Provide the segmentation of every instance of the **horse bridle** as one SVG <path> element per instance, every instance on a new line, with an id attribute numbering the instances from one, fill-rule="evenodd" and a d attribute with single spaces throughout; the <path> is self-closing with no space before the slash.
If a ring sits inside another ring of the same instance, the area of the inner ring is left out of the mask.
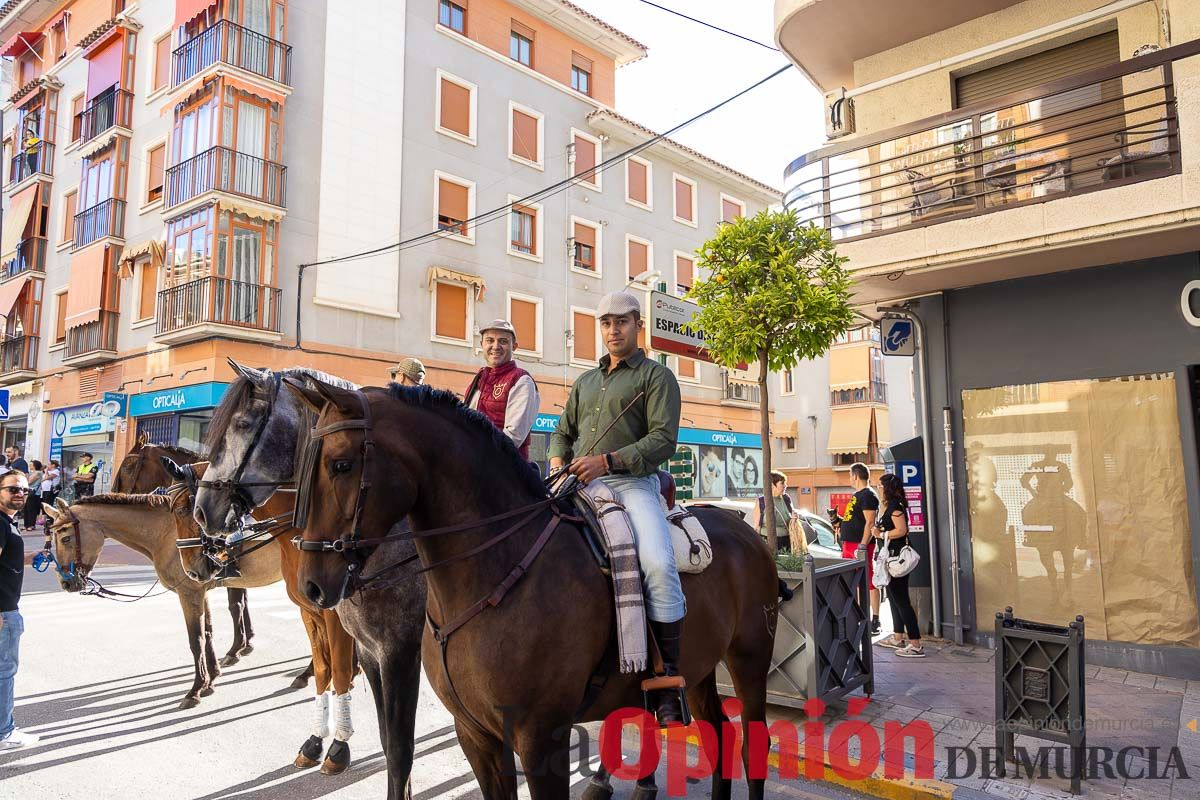
<path id="1" fill-rule="evenodd" d="M 77 577 L 82 578 L 94 568 L 94 565 L 83 564 L 80 519 L 68 508 L 62 512 L 68 519 L 72 527 L 74 557 L 65 571 L 56 556 L 54 560 L 55 568 L 62 580 L 70 581 Z M 53 554 L 52 537 L 48 530 L 44 550 Z"/>

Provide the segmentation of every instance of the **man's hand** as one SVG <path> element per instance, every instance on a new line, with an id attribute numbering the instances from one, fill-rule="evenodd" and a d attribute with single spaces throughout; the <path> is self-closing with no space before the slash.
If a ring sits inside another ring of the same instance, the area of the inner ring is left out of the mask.
<path id="1" fill-rule="evenodd" d="M 550 459 L 549 464 L 551 471 L 554 471 L 562 468 L 564 464 L 564 459 L 560 457 L 555 457 Z"/>
<path id="2" fill-rule="evenodd" d="M 578 477 L 585 485 L 598 478 L 608 474 L 608 468 L 604 455 L 594 455 L 574 459 L 568 468 L 569 472 Z"/>

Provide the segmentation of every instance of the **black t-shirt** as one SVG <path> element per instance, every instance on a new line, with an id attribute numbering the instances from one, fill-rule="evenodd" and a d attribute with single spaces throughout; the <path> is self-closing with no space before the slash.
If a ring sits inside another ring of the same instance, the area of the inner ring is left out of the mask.
<path id="1" fill-rule="evenodd" d="M 889 532 L 895 529 L 896 525 L 893 516 L 895 512 L 899 511 L 907 515 L 907 507 L 905 503 L 890 502 L 884 509 L 879 518 L 881 527 L 884 532 Z M 898 556 L 908 539 L 907 534 L 906 536 L 888 540 L 889 556 Z"/>
<path id="2" fill-rule="evenodd" d="M 879 509 L 879 500 L 870 488 L 864 488 L 855 493 L 843 513 L 840 528 L 840 537 L 843 542 L 860 543 L 864 540 L 864 532 L 866 524 L 864 511 Z"/>
<path id="3" fill-rule="evenodd" d="M 18 602 L 21 594 L 24 574 L 24 543 L 22 537 L 16 532 L 12 519 L 0 512 L 0 542 L 2 546 L 0 553 L 0 612 L 14 611 L 18 609 Z"/>

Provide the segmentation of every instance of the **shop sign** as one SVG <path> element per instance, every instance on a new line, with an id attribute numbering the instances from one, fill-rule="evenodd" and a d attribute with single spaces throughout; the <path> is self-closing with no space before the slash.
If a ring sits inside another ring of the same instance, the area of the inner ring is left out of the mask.
<path id="1" fill-rule="evenodd" d="M 705 346 L 706 342 L 702 331 L 691 328 L 694 316 L 699 313 L 699 306 L 695 303 L 678 298 L 662 292 L 653 291 L 650 300 L 650 348 L 656 351 L 673 354 L 706 361 L 712 361 Z"/>
<path id="2" fill-rule="evenodd" d="M 559 416 L 550 414 L 538 414 L 534 422 L 532 432 L 552 433 L 556 430 L 559 420 Z"/>
<path id="3" fill-rule="evenodd" d="M 119 418 L 123 418 L 127 415 L 128 399 L 128 395 L 123 393 L 113 392 L 105 392 L 103 396 L 102 405 L 102 412 L 106 415 Z"/>
<path id="4" fill-rule="evenodd" d="M 923 471 L 921 462 L 915 461 L 901 461 L 896 463 L 896 470 L 904 489 L 907 503 L 909 520 L 908 528 L 911 533 L 921 533 L 926 531 L 924 506 Z"/>
<path id="5" fill-rule="evenodd" d="M 66 438 L 85 435 L 109 433 L 115 430 L 115 417 L 106 415 L 103 411 L 103 402 L 89 405 L 57 410 L 53 412 L 52 428 L 53 436 L 57 438 Z"/>
<path id="6" fill-rule="evenodd" d="M 129 414 L 135 417 L 161 414 L 192 410 L 213 408 L 219 404 L 229 384 L 216 382 L 210 382 L 133 395 L 129 403 Z"/>
<path id="7" fill-rule="evenodd" d="M 761 436 L 755 434 L 688 428 L 679 429 L 678 444 L 687 444 L 762 449 Z M 559 420 L 559 415 L 541 413 L 536 417 L 532 430 L 533 432 L 552 433 L 556 430 Z"/>

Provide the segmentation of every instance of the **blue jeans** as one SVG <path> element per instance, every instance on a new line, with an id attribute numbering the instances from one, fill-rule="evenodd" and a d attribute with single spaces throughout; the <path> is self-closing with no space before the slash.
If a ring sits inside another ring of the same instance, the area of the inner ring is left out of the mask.
<path id="1" fill-rule="evenodd" d="M 18 666 L 19 641 L 24 629 L 23 619 L 18 610 L 0 613 L 3 620 L 3 626 L 0 630 L 0 740 L 7 738 L 15 727 L 13 718 L 14 700 L 14 681 Z"/>
<path id="2" fill-rule="evenodd" d="M 636 477 L 620 475 L 603 477 L 599 479 L 612 490 L 618 501 L 625 507 L 633 528 L 642 575 L 648 619 L 659 622 L 672 622 L 682 619 L 686 612 L 686 602 L 681 588 L 669 526 L 661 506 L 658 476 Z"/>

